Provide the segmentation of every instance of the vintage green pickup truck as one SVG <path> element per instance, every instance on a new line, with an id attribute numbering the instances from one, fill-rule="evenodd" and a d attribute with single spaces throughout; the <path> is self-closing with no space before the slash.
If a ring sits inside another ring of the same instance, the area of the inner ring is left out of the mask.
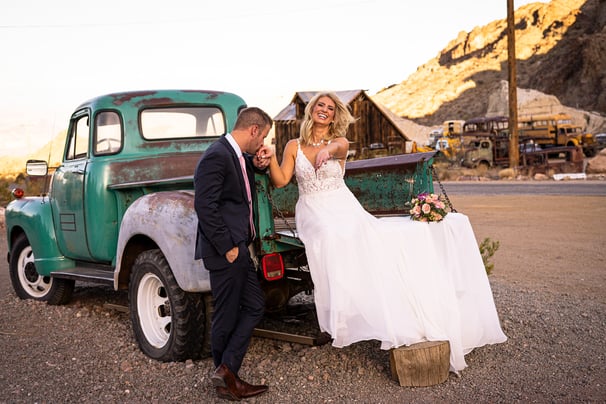
<path id="1" fill-rule="evenodd" d="M 14 290 L 20 298 L 45 301 L 52 305 L 69 303 L 76 281 L 105 283 L 117 290 L 127 290 L 134 336 L 143 352 L 152 358 L 163 361 L 182 360 L 208 354 L 212 301 L 208 273 L 200 260 L 193 260 L 197 219 L 193 206 L 193 173 L 197 162 L 208 146 L 220 136 L 231 130 L 240 109 L 246 106 L 244 100 L 235 94 L 213 91 L 162 90 L 118 93 L 100 96 L 80 105 L 71 116 L 62 162 L 50 176 L 47 162 L 36 160 L 27 162 L 27 174 L 50 178 L 48 193 L 34 197 L 17 197 L 6 208 L 9 271 Z M 275 191 L 270 185 L 267 175 L 257 174 L 256 223 L 259 240 L 254 244 L 259 276 L 265 293 L 267 311 L 284 309 L 292 297 L 313 287 L 306 265 L 305 250 L 294 229 L 276 230 L 276 220 L 289 222 L 297 196 L 296 184 Z M 367 209 L 376 215 L 408 213 L 407 204 L 414 194 L 433 190 L 429 165 L 433 153 L 417 153 L 347 163 L 347 183 Z"/>

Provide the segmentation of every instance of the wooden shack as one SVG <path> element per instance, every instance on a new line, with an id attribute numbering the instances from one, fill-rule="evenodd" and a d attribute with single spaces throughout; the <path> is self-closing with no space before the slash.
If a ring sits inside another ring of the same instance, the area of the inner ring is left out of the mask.
<path id="1" fill-rule="evenodd" d="M 346 136 L 350 142 L 350 150 L 349 159 L 355 160 L 397 154 L 402 154 L 406 152 L 406 142 L 410 140 L 398 124 L 400 118 L 384 107 L 371 99 L 364 90 L 334 91 L 335 93 L 350 109 L 356 121 L 349 129 Z M 274 118 L 275 126 L 275 145 L 277 157 L 281 161 L 284 147 L 289 140 L 299 137 L 299 131 L 306 105 L 318 91 L 296 92 L 290 104 L 286 107 Z"/>

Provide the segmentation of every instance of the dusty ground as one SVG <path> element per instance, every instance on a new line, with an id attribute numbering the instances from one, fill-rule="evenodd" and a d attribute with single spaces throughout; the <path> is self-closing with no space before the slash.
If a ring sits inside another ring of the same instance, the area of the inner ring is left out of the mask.
<path id="1" fill-rule="evenodd" d="M 583 196 L 552 196 L 548 195 L 532 196 L 525 195 L 473 196 L 454 196 L 449 196 L 458 211 L 469 216 L 479 242 L 486 237 L 500 241 L 500 248 L 492 259 L 496 266 L 491 279 L 503 280 L 513 285 L 519 284 L 527 288 L 537 288 L 556 293 L 569 293 L 606 303 L 606 198 Z"/>
<path id="2" fill-rule="evenodd" d="M 413 403 L 430 402 L 606 402 L 606 396 L 606 204 L 606 197 L 531 196 L 450 196 L 455 208 L 469 216 L 479 242 L 488 237 L 501 243 L 493 259 L 495 267 L 490 279 L 503 329 L 509 339 L 506 343 L 476 349 L 467 356 L 468 366 L 458 378 L 453 373 L 445 383 L 427 388 L 402 388 L 390 378 L 387 354 L 370 341 L 339 350 L 328 346 L 310 347 L 258 338 L 254 339 L 242 370 L 243 377 L 254 382 L 265 381 L 271 386 L 268 393 L 250 401 L 262 403 L 289 402 L 409 402 Z M 58 307 L 17 299 L 9 286 L 5 236 L 3 227 L 0 242 L 0 353 L 0 402 L 163 402 L 177 400 L 184 402 L 217 401 L 209 382 L 211 363 L 210 359 L 168 364 L 151 361 L 140 352 L 134 342 L 127 315 L 103 307 L 105 301 L 123 302 L 125 297 L 102 288 L 77 288 L 72 304 Z"/>

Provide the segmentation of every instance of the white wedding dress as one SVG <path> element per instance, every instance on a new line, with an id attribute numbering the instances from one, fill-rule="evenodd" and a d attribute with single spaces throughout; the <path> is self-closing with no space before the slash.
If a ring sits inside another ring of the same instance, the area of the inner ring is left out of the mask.
<path id="1" fill-rule="evenodd" d="M 298 234 L 305 246 L 309 267 L 314 285 L 314 297 L 320 329 L 332 335 L 334 347 L 343 347 L 362 340 L 380 340 L 382 350 L 425 341 L 450 341 L 450 369 L 456 373 L 466 367 L 464 355 L 476 347 L 503 342 L 507 339 L 501 329 L 491 290 L 477 243 L 467 217 L 458 213 L 449 213 L 441 223 L 425 223 L 413 221 L 408 217 L 377 218 L 366 212 L 344 183 L 344 170 L 338 160 L 330 160 L 317 171 L 298 147 L 295 169 L 299 192 L 299 199 L 296 206 L 296 226 Z"/>

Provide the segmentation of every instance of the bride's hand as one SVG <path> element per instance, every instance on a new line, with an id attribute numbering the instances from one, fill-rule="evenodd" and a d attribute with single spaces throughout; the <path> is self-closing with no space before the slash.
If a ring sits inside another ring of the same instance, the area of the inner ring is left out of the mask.
<path id="1" fill-rule="evenodd" d="M 256 167 L 260 169 L 264 169 L 268 167 L 270 163 L 271 158 L 273 155 L 273 151 L 268 146 L 264 145 L 257 151 L 254 160 L 253 158 L 253 163 Z"/>
<path id="2" fill-rule="evenodd" d="M 326 162 L 332 158 L 329 151 L 325 148 L 322 148 L 318 153 L 316 157 L 316 169 L 318 169 L 322 167 Z"/>

